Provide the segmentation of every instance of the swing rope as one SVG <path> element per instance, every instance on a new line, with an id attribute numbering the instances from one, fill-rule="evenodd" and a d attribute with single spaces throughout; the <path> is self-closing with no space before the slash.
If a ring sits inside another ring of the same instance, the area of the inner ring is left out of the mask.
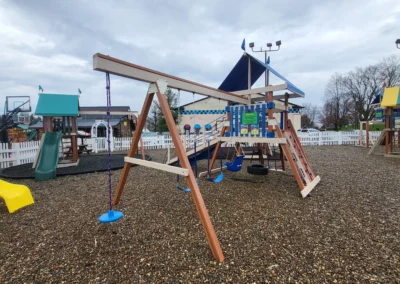
<path id="1" fill-rule="evenodd" d="M 107 128 L 108 157 L 108 196 L 109 200 L 108 205 L 109 209 L 107 213 L 102 214 L 99 218 L 100 223 L 108 223 L 116 221 L 123 217 L 123 213 L 119 211 L 112 210 L 112 197 L 111 162 L 111 142 L 110 133 L 111 135 L 110 126 L 111 128 L 110 121 L 111 94 L 110 89 L 111 89 L 110 80 L 110 76 L 108 72 L 106 74 L 107 103 L 106 111 L 107 121 Z"/>
<path id="2" fill-rule="evenodd" d="M 111 104 L 110 83 L 110 78 L 109 73 L 106 73 L 106 79 L 107 99 L 107 107 L 106 111 L 107 115 L 107 127 L 108 137 L 107 141 L 108 145 L 108 185 L 109 205 L 109 210 L 112 210 L 112 190 L 111 169 L 111 151 L 110 130 L 110 108 Z"/>

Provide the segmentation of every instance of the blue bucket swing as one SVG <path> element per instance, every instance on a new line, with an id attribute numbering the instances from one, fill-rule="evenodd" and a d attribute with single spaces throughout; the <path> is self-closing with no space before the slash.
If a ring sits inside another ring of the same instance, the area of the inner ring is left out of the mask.
<path id="1" fill-rule="evenodd" d="M 208 180 L 215 183 L 219 183 L 224 179 L 224 175 L 222 171 L 222 161 L 221 150 L 221 146 L 219 147 L 220 165 L 220 173 L 214 180 L 211 176 L 210 165 L 210 140 L 208 140 L 208 165 L 207 180 Z"/>
<path id="2" fill-rule="evenodd" d="M 108 146 L 108 182 L 109 208 L 108 212 L 101 215 L 98 219 L 101 223 L 109 223 L 114 222 L 122 218 L 123 217 L 123 213 L 112 209 L 112 194 L 111 171 L 111 162 L 110 129 L 110 108 L 111 104 L 110 83 L 110 78 L 109 73 L 106 73 L 107 93 L 107 112 L 108 140 L 107 138 Z"/>
<path id="3" fill-rule="evenodd" d="M 244 155 L 239 153 L 239 156 L 237 152 L 235 158 L 231 161 L 225 162 L 225 165 L 229 171 L 233 172 L 237 172 L 241 170 L 244 157 L 245 157 Z M 229 149 L 228 152 L 227 157 L 229 157 Z"/>

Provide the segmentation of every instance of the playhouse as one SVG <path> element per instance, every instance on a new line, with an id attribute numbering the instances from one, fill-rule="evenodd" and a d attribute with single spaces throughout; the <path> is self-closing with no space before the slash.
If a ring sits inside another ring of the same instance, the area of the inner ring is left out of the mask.
<path id="1" fill-rule="evenodd" d="M 207 97 L 179 106 L 178 109 L 178 122 L 177 126 L 180 133 L 185 133 L 184 126 L 187 125 L 191 126 L 192 133 L 194 130 L 194 125 L 198 123 L 201 127 L 200 131 L 206 131 L 205 126 L 210 123 L 212 129 L 216 130 L 220 129 L 220 125 L 222 125 L 226 115 L 226 106 L 228 106 L 228 102 L 223 100 L 217 99 L 211 97 Z M 301 106 L 289 102 L 288 105 L 289 108 L 288 113 L 288 117 L 292 122 L 296 130 L 297 129 L 301 129 L 301 117 L 300 112 Z M 274 113 L 274 118 L 280 123 L 282 117 L 280 113 Z M 274 100 L 274 104 L 284 106 L 284 100 Z M 262 97 L 256 95 L 252 97 Z"/>
<path id="2" fill-rule="evenodd" d="M 385 129 L 381 133 L 381 134 L 368 153 L 369 155 L 373 153 L 379 145 L 384 144 L 385 146 L 385 157 L 400 157 L 400 150 L 399 152 L 400 144 L 400 86 L 385 88 L 384 92 L 379 101 L 375 105 L 377 106 L 375 120 L 378 121 L 383 121 L 385 124 Z M 368 128 L 367 130 L 367 137 L 368 135 Z"/>

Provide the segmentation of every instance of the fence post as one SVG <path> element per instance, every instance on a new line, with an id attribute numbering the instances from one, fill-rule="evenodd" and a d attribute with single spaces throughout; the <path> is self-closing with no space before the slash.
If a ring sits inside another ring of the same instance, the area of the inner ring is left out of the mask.
<path id="1" fill-rule="evenodd" d="M 13 143 L 11 148 L 14 153 L 15 165 L 20 165 L 21 161 L 20 162 L 21 157 L 20 152 L 20 143 Z M 14 163 L 13 164 L 14 166 Z"/>
<path id="2" fill-rule="evenodd" d="M 342 145 L 343 143 L 342 136 L 342 132 L 341 131 L 337 133 L 339 134 L 338 137 L 338 145 Z"/>
<path id="3" fill-rule="evenodd" d="M 319 138 L 318 145 L 322 146 L 323 145 L 322 132 L 319 132 Z"/>

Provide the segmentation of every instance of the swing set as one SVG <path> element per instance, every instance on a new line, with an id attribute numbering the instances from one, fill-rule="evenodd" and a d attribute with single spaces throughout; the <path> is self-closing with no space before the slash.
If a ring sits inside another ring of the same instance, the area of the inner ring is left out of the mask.
<path id="1" fill-rule="evenodd" d="M 249 62 L 249 90 L 244 90 L 243 86 L 236 86 L 235 88 L 242 91 L 223 90 L 214 88 L 153 70 L 101 54 L 95 54 L 93 58 L 93 70 L 105 72 L 107 80 L 107 121 L 109 125 L 110 87 L 109 74 L 125 77 L 149 83 L 148 89 L 136 130 L 133 136 L 132 140 L 117 187 L 115 195 L 112 200 L 111 171 L 108 171 L 108 182 L 109 210 L 99 218 L 100 222 L 111 222 L 121 219 L 123 215 L 120 211 L 113 210 L 113 206 L 119 204 L 129 173 L 132 164 L 135 164 L 175 174 L 185 178 L 188 187 L 182 189 L 190 192 L 212 253 L 215 259 L 220 262 L 225 259 L 219 242 L 198 185 L 197 166 L 197 152 L 201 150 L 194 144 L 195 173 L 194 173 L 186 150 L 181 140 L 165 95 L 167 87 L 184 91 L 221 99 L 238 105 L 230 106 L 227 115 L 227 125 L 223 127 L 212 157 L 210 151 L 210 141 L 208 141 L 208 159 L 207 180 L 217 183 L 224 179 L 221 147 L 221 143 L 232 143 L 236 145 L 236 154 L 232 161 L 224 163 L 227 170 L 238 171 L 242 168 L 244 153 L 239 154 L 240 143 L 267 144 L 279 144 L 289 163 L 300 189 L 301 195 L 305 198 L 321 179 L 315 175 L 293 127 L 287 117 L 287 101 L 289 97 L 305 97 L 302 92 L 266 64 L 262 63 L 245 52 L 240 61 Z M 133 158 L 137 150 L 140 139 L 154 96 L 156 96 L 163 114 L 175 148 L 180 167 Z M 268 92 L 268 96 L 263 99 L 269 102 L 261 107 L 261 130 L 248 134 L 239 133 L 240 126 L 238 122 L 239 117 L 257 107 L 252 105 L 251 95 Z M 285 94 L 285 124 L 280 127 L 273 116 L 274 107 L 273 99 L 280 98 L 280 94 L 274 97 L 272 91 L 287 90 L 294 92 L 290 95 Z M 286 82 L 281 85 L 252 89 L 250 82 L 256 81 L 267 68 Z M 220 165 L 218 169 L 212 170 L 219 153 Z M 250 62 L 254 63 L 258 66 L 253 73 Z M 213 172 L 220 172 L 216 178 L 212 178 Z M 110 166 L 110 143 L 108 139 L 109 161 Z M 234 83 L 241 83 L 235 78 Z M 240 67 L 244 64 L 236 64 Z M 226 85 L 225 81 L 221 86 Z M 207 146 L 203 145 L 203 149 Z"/>

